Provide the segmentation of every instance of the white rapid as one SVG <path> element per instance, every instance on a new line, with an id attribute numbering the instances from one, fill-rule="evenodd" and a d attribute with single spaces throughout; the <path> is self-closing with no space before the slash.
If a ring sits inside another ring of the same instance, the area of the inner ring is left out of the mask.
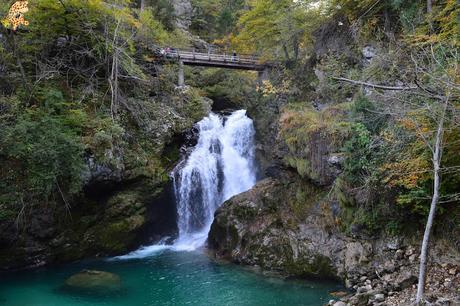
<path id="1" fill-rule="evenodd" d="M 172 171 L 172 176 L 177 207 L 178 221 L 178 237 L 173 245 L 159 244 L 145 247 L 126 255 L 117 257 L 117 259 L 129 259 L 146 257 L 163 250 L 168 249 L 180 251 L 189 251 L 194 250 L 204 245 L 212 222 L 215 210 L 226 200 L 235 195 L 251 188 L 256 183 L 256 177 L 254 153 L 254 137 L 255 133 L 252 120 L 246 116 L 246 110 L 238 110 L 225 117 L 212 113 L 197 124 L 199 132 L 198 142 L 188 157 Z"/>
<path id="2" fill-rule="evenodd" d="M 250 189 L 255 183 L 256 179 L 254 165 L 254 130 L 252 120 L 246 116 L 246 110 L 238 110 L 225 118 L 216 114 L 211 114 L 198 123 L 199 136 L 198 143 L 186 160 L 184 165 L 179 165 L 177 170 L 173 174 L 175 192 L 178 210 L 178 222 L 179 236 L 174 245 L 177 249 L 190 250 L 196 249 L 204 244 L 212 222 L 215 210 L 226 200 L 234 195 Z"/>

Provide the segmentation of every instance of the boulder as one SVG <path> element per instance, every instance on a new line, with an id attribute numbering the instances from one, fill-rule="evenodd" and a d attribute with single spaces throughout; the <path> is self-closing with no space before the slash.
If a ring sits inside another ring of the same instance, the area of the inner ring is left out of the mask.
<path id="1" fill-rule="evenodd" d="M 393 283 L 394 287 L 401 290 L 405 289 L 409 287 L 417 282 L 418 278 L 414 271 L 408 269 L 406 270 L 401 270 L 397 275 Z"/>
<path id="2" fill-rule="evenodd" d="M 71 289 L 81 290 L 98 291 L 119 291 L 122 287 L 121 278 L 117 275 L 109 272 L 94 270 L 85 270 L 73 275 L 66 280 L 65 283 L 66 288 Z"/>
<path id="3" fill-rule="evenodd" d="M 344 272 L 336 269 L 343 269 L 342 260 L 343 256 L 344 242 L 338 236 L 332 236 L 325 230 L 319 213 L 323 212 L 316 202 L 321 194 L 321 190 L 313 186 L 297 182 L 287 183 L 288 176 L 284 176 L 287 181 L 270 178 L 260 181 L 253 189 L 232 198 L 223 204 L 217 211 L 209 234 L 208 245 L 217 257 L 224 258 L 237 263 L 256 265 L 268 270 L 281 271 L 286 274 L 299 277 L 336 278 Z M 304 191 L 305 198 L 299 193 L 295 194 L 299 189 Z"/>

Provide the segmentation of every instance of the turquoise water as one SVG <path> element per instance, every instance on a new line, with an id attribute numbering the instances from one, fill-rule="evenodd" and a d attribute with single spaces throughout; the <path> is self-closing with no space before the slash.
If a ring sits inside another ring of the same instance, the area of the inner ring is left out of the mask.
<path id="1" fill-rule="evenodd" d="M 51 268 L 46 268 L 5 275 L 0 275 L 0 306 L 48 306 L 101 305 L 207 305 L 252 305 L 290 305 L 322 305 L 331 299 L 329 292 L 341 289 L 340 285 L 329 282 L 307 281 L 286 281 L 257 274 L 231 264 L 218 264 L 199 251 L 189 252 L 176 252 L 167 250 L 148 258 L 133 260 L 101 261 L 84 262 Z M 62 285 L 66 278 L 84 269 L 97 269 L 119 274 L 123 283 L 123 290 L 117 294 L 103 295 L 89 295 L 85 293 L 68 292 L 62 289 Z"/>

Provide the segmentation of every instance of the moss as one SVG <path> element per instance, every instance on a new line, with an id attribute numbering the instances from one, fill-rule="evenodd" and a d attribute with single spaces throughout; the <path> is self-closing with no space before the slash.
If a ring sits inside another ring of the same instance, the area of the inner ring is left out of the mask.
<path id="1" fill-rule="evenodd" d="M 303 277 L 326 278 L 335 278 L 337 274 L 329 257 L 317 255 L 313 258 L 309 258 L 307 255 L 302 257 L 297 260 L 292 260 L 287 262 L 284 267 L 288 273 L 298 276 Z"/>
<path id="2" fill-rule="evenodd" d="M 135 236 L 133 231 L 141 227 L 145 222 L 145 218 L 142 216 L 133 216 L 118 222 L 105 225 L 102 225 L 96 229 L 95 229 L 98 234 L 96 239 L 98 244 L 107 252 L 121 252 L 126 251 L 133 241 Z"/>
<path id="3" fill-rule="evenodd" d="M 294 195 L 289 202 L 290 208 L 291 208 L 292 216 L 299 221 L 303 221 L 311 212 L 311 207 L 321 201 L 324 197 L 326 191 L 308 182 L 301 182 L 294 190 L 295 194 Z"/>
<path id="4" fill-rule="evenodd" d="M 233 213 L 238 219 L 239 220 L 245 221 L 253 219 L 256 216 L 257 212 L 255 208 L 247 206 L 248 205 L 235 205 L 233 208 Z"/>
<path id="5" fill-rule="evenodd" d="M 302 177 L 307 177 L 322 184 L 329 183 L 328 175 L 325 164 L 329 154 L 340 151 L 343 144 L 349 137 L 350 131 L 350 124 L 347 120 L 347 113 L 350 107 L 350 103 L 341 103 L 343 104 L 334 105 L 327 107 L 322 111 L 318 111 L 308 107 L 296 105 L 291 105 L 285 108 L 280 119 L 280 135 L 282 139 L 287 146 L 289 152 L 284 157 L 284 162 L 289 166 L 295 168 Z"/>

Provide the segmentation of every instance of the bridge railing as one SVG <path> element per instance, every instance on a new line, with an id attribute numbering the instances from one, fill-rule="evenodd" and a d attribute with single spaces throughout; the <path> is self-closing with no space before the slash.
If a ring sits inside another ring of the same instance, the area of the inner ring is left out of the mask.
<path id="1" fill-rule="evenodd" d="M 192 51 L 177 50 L 177 54 L 178 58 L 193 60 L 201 60 L 199 61 L 205 60 L 209 61 L 228 62 L 232 62 L 246 64 L 258 64 L 260 60 L 259 58 L 255 56 L 235 54 L 230 54 L 204 53 Z"/>
<path id="2" fill-rule="evenodd" d="M 162 55 L 167 58 L 177 58 L 186 60 L 207 61 L 216 62 L 245 64 L 256 65 L 262 63 L 259 57 L 254 55 L 226 53 L 218 53 L 210 50 L 188 49 L 159 49 L 158 52 Z"/>

